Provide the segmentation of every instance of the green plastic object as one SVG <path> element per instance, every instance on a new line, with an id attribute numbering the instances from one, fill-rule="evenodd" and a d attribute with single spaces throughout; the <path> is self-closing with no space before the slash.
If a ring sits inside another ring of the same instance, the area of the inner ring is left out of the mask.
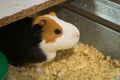
<path id="1" fill-rule="evenodd" d="M 2 54 L 4 53 L 0 52 L 0 80 L 7 80 L 8 70 L 8 63 L 6 57 Z"/>

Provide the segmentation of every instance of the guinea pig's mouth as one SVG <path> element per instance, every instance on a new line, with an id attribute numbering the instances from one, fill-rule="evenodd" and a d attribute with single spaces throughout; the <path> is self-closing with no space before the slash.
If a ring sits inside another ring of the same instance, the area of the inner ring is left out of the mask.
<path id="1" fill-rule="evenodd" d="M 80 38 L 80 34 L 75 33 L 72 35 L 74 39 L 79 39 Z"/>

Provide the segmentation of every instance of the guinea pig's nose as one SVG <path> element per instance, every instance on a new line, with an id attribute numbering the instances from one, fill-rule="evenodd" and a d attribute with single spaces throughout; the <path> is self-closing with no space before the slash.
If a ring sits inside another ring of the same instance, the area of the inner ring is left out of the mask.
<path id="1" fill-rule="evenodd" d="M 73 36 L 73 38 L 78 39 L 80 36 L 80 34 L 75 33 L 71 36 Z"/>

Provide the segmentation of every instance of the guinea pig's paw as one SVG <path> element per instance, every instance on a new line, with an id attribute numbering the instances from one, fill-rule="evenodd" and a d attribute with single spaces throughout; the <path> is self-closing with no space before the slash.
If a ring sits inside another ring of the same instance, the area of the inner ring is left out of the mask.
<path id="1" fill-rule="evenodd" d="M 35 72 L 36 74 L 40 74 L 44 71 L 41 69 L 41 67 L 43 63 L 37 63 L 39 64 L 35 64 Z"/>
<path id="2" fill-rule="evenodd" d="M 36 68 L 35 71 L 36 74 L 40 74 L 44 71 L 40 68 Z"/>

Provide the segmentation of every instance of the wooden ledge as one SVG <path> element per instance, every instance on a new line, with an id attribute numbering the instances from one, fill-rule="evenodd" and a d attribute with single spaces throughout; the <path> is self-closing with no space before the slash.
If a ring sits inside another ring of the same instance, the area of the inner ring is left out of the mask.
<path id="1" fill-rule="evenodd" d="M 21 19 L 27 16 L 29 16 L 43 10 L 50 7 L 63 2 L 67 0 L 48 0 L 48 1 L 38 5 L 36 5 L 32 7 L 21 11 L 10 16 L 5 17 L 1 19 L 0 20 L 0 27 L 4 26 L 13 22 Z"/>

